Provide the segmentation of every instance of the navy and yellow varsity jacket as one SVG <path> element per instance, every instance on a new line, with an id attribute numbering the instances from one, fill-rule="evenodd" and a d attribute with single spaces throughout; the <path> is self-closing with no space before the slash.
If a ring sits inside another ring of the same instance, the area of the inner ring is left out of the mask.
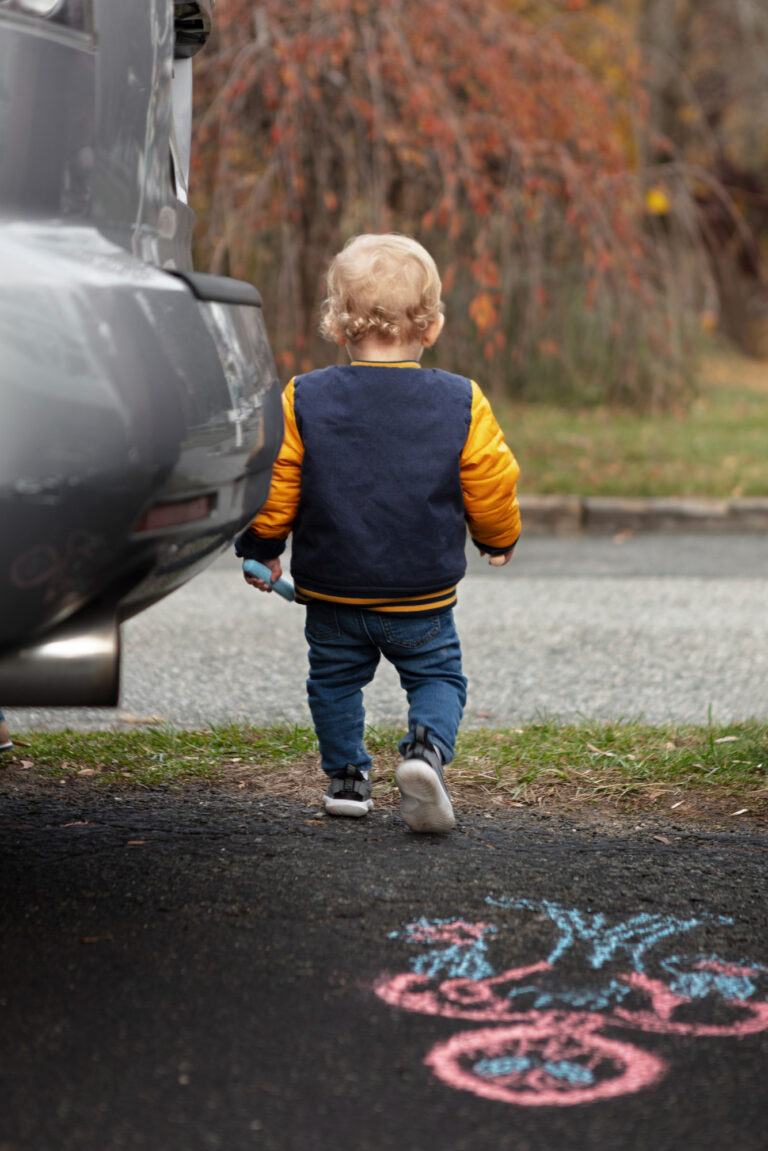
<path id="1" fill-rule="evenodd" d="M 394 364 L 356 362 L 315 371 L 291 379 L 283 394 L 285 432 L 266 505 L 236 541 L 237 555 L 263 561 L 281 556 L 288 534 L 293 533 L 291 567 L 298 602 L 319 599 L 390 613 L 435 612 L 453 607 L 457 584 L 464 574 L 466 530 L 480 549 L 490 555 L 507 553 L 519 539 L 520 519 L 516 489 L 519 467 L 478 384 L 466 378 L 410 362 Z"/>

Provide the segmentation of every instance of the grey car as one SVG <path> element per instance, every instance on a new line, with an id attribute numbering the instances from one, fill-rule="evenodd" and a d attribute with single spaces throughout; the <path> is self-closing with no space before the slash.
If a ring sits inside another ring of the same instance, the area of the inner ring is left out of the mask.
<path id="1" fill-rule="evenodd" d="M 279 386 L 257 291 L 251 284 L 194 272 L 190 255 L 193 217 L 187 201 L 191 132 L 193 55 L 204 45 L 211 23 L 210 0 L 0 0 L 0 703 L 7 705 L 115 705 L 119 694 L 119 623 L 177 588 L 222 552 L 265 501 L 283 429 Z"/>

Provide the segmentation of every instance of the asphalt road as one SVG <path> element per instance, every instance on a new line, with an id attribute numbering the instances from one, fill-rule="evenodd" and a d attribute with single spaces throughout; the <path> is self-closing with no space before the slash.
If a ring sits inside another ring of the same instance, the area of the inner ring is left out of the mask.
<path id="1" fill-rule="evenodd" d="M 768 1056 L 768 921 L 765 894 L 768 836 L 633 819 L 619 829 L 517 809 L 507 814 L 464 816 L 449 837 L 414 836 L 395 815 L 377 811 L 363 821 L 324 819 L 314 808 L 189 788 L 177 794 L 94 791 L 77 785 L 44 793 L 5 790 L 0 807 L 0 1150 L 5 1151 L 250 1151 L 657 1151 L 765 1151 L 765 1069 Z"/>
<path id="2" fill-rule="evenodd" d="M 510 566 L 494 570 L 473 554 L 456 611 L 470 685 L 466 726 L 511 726 L 539 715 L 686 722 L 726 721 L 768 715 L 768 536 L 666 535 L 611 538 L 590 536 L 567 539 L 524 537 Z M 119 709 L 10 711 L 11 727 L 100 727 L 148 718 L 194 728 L 231 721 L 310 723 L 304 695 L 306 660 L 301 609 L 247 587 L 234 557 L 226 557 L 174 595 L 124 626 L 123 692 Z M 384 665 L 365 698 L 369 722 L 401 724 L 406 709 L 393 670 Z"/>

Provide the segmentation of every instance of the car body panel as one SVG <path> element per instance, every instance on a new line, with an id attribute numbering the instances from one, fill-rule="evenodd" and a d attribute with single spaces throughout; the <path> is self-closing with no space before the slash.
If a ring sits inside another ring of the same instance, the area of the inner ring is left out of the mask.
<path id="1" fill-rule="evenodd" d="M 280 391 L 257 290 L 248 284 L 193 272 L 190 241 L 193 218 L 186 201 L 189 118 L 189 57 L 174 60 L 173 0 L 145 0 L 140 4 L 96 0 L 92 29 L 73 31 L 0 8 L 0 380 L 0 701 L 7 705 L 116 703 L 119 623 L 179 586 L 222 551 L 265 501 L 283 430 Z M 83 620 L 80 651 L 91 653 L 83 667 L 61 653 L 77 650 L 78 620 Z M 104 657 L 100 687 L 92 653 L 107 652 L 110 627 L 115 635 L 114 652 Z M 174 121 L 173 100 L 175 82 L 182 108 Z M 57 664 L 41 653 L 57 650 Z"/>

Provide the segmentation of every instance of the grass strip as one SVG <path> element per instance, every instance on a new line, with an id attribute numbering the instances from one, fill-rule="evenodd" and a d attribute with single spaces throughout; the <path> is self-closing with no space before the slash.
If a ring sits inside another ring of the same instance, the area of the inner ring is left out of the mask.
<path id="1" fill-rule="evenodd" d="M 678 411 L 645 414 L 599 406 L 576 409 L 545 403 L 499 403 L 496 413 L 523 470 L 522 491 L 544 494 L 627 497 L 700 497 L 723 498 L 762 497 L 768 496 L 768 366 L 734 354 L 711 354 L 704 362 L 697 395 L 690 404 Z"/>
<path id="2" fill-rule="evenodd" d="M 753 720 L 732 724 L 650 726 L 631 721 L 570 723 L 543 719 L 516 728 L 467 730 L 459 736 L 456 758 L 448 770 L 451 792 L 460 803 L 475 807 L 555 802 L 640 804 L 671 807 L 681 795 L 690 806 L 715 803 L 757 814 L 768 811 L 768 724 Z M 146 788 L 180 788 L 195 782 L 251 790 L 318 803 L 323 787 L 316 741 L 311 728 L 283 724 L 258 728 L 234 725 L 199 731 L 157 727 L 120 731 L 19 733 L 25 745 L 1 762 L 17 776 L 22 773 L 41 780 Z M 376 763 L 374 795 L 380 803 L 395 802 L 394 770 L 398 762 L 398 731 L 376 726 L 367 732 L 367 743 Z"/>

